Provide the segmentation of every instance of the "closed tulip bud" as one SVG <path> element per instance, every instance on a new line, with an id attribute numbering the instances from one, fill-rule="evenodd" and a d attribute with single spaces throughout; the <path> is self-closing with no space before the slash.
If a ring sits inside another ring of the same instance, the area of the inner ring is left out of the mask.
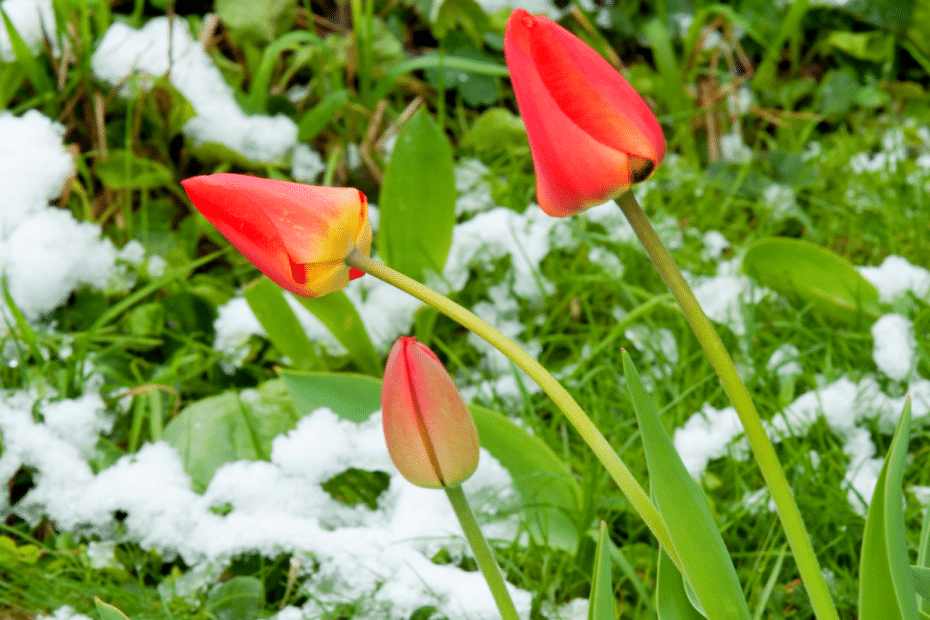
<path id="1" fill-rule="evenodd" d="M 372 235 L 365 196 L 356 189 L 321 187 L 235 174 L 224 173 L 190 178 L 181 183 L 196 208 L 248 259 L 278 285 L 299 296 L 318 297 L 343 288 L 351 278 L 361 276 L 362 272 L 351 270 L 343 261 L 355 249 L 370 255 Z"/>
<path id="2" fill-rule="evenodd" d="M 383 428 L 388 449 L 392 460 L 399 471 L 410 482 L 421 487 L 444 488 L 457 486 L 470 477 L 477 467 L 479 452 L 479 439 L 472 416 L 444 367 L 431 350 L 411 337 L 399 338 L 391 350 L 385 370 L 381 399 Z"/>
<path id="3" fill-rule="evenodd" d="M 537 178 L 537 196 L 540 206 L 547 214 L 561 217 L 575 214 L 620 195 L 632 185 L 648 178 L 665 156 L 665 143 L 661 128 L 649 106 L 621 75 L 595 51 L 578 38 L 548 18 L 532 15 L 521 9 L 515 9 L 508 20 L 504 45 L 506 59 L 519 108 L 525 123 Z"/>

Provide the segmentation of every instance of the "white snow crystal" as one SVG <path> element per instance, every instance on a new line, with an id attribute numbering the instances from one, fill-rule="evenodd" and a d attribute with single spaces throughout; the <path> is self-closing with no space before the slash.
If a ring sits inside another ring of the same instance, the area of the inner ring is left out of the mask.
<path id="1" fill-rule="evenodd" d="M 274 161 L 284 158 L 297 144 L 297 125 L 284 114 L 271 116 L 245 114 L 234 99 L 232 87 L 228 85 L 205 51 L 191 36 L 184 20 L 158 17 L 149 20 L 142 29 L 136 30 L 121 22 L 115 22 L 109 27 L 92 58 L 91 64 L 95 75 L 113 85 L 123 84 L 131 76 L 141 76 L 135 83 L 137 87 L 145 89 L 151 86 L 153 76 L 168 75 L 171 82 L 193 106 L 197 115 L 185 124 L 183 130 L 196 144 L 219 143 L 255 161 Z M 130 97 L 132 90 L 126 89 L 125 94 Z"/>
<path id="2" fill-rule="evenodd" d="M 31 216 L 18 226 L 0 247 L 0 265 L 4 266 L 11 296 L 28 320 L 34 320 L 49 312 L 66 301 L 70 293 L 83 283 L 102 289 L 115 272 L 114 262 L 118 253 L 109 239 L 101 239 L 99 225 L 76 221 L 70 212 L 56 209 L 45 209 Z"/>
<path id="3" fill-rule="evenodd" d="M 736 411 L 731 407 L 719 410 L 706 403 L 700 413 L 693 414 L 681 428 L 675 430 L 673 443 L 688 471 L 693 477 L 698 477 L 706 468 L 709 461 L 726 455 L 731 441 L 743 431 Z"/>
<path id="4" fill-rule="evenodd" d="M 292 169 L 291 174 L 295 180 L 304 183 L 315 184 L 320 174 L 325 171 L 326 167 L 319 153 L 305 144 L 296 144 L 293 152 L 292 159 Z"/>
<path id="5" fill-rule="evenodd" d="M 74 172 L 74 165 L 71 155 L 62 145 L 64 127 L 35 110 L 29 110 L 19 118 L 5 111 L 0 111 L 0 171 L 0 186 L 3 190 L 0 194 L 0 243 L 28 216 L 46 209 L 50 201 L 59 196 L 65 183 Z"/>
<path id="6" fill-rule="evenodd" d="M 52 0 L 3 0 L 0 5 L 3 11 L 10 20 L 15 30 L 34 55 L 40 48 L 46 38 L 53 44 L 53 50 L 57 48 L 57 38 L 55 20 L 52 4 Z M 0 27 L 0 59 L 4 62 L 14 62 L 16 58 L 9 36 L 5 27 Z"/>
<path id="7" fill-rule="evenodd" d="M 924 268 L 913 265 L 903 257 L 890 254 L 879 267 L 868 266 L 858 267 L 859 273 L 878 289 L 881 301 L 891 303 L 909 291 L 917 298 L 927 300 L 930 295 L 930 271 Z"/>
<path id="8" fill-rule="evenodd" d="M 916 347 L 916 341 L 913 331 L 913 325 L 910 320 L 900 314 L 892 313 L 881 316 L 873 325 L 871 329 L 874 343 L 873 358 L 880 371 L 893 380 L 901 381 L 907 378 L 911 372 L 913 366 Z"/>
<path id="9" fill-rule="evenodd" d="M 705 260 L 711 260 L 718 259 L 722 256 L 723 252 L 729 248 L 730 244 L 721 232 L 715 230 L 711 230 L 706 232 L 703 238 L 704 247 L 702 251 L 702 257 Z"/>

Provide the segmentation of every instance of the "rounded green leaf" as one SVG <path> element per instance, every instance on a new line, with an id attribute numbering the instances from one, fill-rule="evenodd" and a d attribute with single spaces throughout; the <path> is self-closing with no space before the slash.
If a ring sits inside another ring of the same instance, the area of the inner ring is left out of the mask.
<path id="1" fill-rule="evenodd" d="M 769 238 L 757 241 L 751 245 L 743 260 L 742 270 L 763 285 L 804 304 L 811 304 L 825 316 L 854 325 L 865 317 L 870 322 L 880 315 L 878 290 L 861 275 L 849 261 L 831 251 L 806 241 L 787 238 Z"/>

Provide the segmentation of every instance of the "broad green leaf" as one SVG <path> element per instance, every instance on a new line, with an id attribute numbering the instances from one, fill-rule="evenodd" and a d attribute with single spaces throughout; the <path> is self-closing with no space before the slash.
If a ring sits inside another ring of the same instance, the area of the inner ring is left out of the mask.
<path id="1" fill-rule="evenodd" d="M 115 607 L 102 601 L 97 597 L 94 599 L 96 608 L 101 620 L 129 620 L 127 616 L 121 611 Z"/>
<path id="2" fill-rule="evenodd" d="M 438 0 L 431 8 L 435 15 L 431 15 L 433 33 L 438 40 L 444 39 L 449 33 L 460 26 L 475 46 L 479 48 L 483 45 L 484 33 L 489 29 L 489 19 L 481 6 L 474 0 Z"/>
<path id="3" fill-rule="evenodd" d="M 854 105 L 861 85 L 855 75 L 845 68 L 830 71 L 822 81 L 819 91 L 819 102 L 818 107 L 822 113 L 835 115 L 843 115 L 849 112 Z"/>
<path id="4" fill-rule="evenodd" d="M 299 416 L 309 415 L 321 407 L 332 409 L 335 414 L 353 422 L 363 422 L 381 408 L 381 380 L 373 377 L 348 373 L 324 372 L 299 372 L 291 370 L 282 370 L 281 374 Z"/>
<path id="5" fill-rule="evenodd" d="M 600 521 L 599 532 L 591 581 L 592 585 L 589 597 L 588 620 L 615 620 L 615 609 L 610 555 L 609 548 L 610 541 L 606 529 L 606 522 Z"/>
<path id="6" fill-rule="evenodd" d="M 300 141 L 305 142 L 312 140 L 331 122 L 336 114 L 349 99 L 349 92 L 343 89 L 330 94 L 303 115 L 298 124 L 298 137 Z"/>
<path id="7" fill-rule="evenodd" d="M 915 589 L 918 595 L 922 598 L 921 605 L 925 602 L 930 601 L 930 568 L 919 566 L 911 566 L 911 574 Z"/>
<path id="8" fill-rule="evenodd" d="M 472 404 L 471 409 L 482 445 L 507 469 L 514 481 L 526 509 L 531 533 L 547 544 L 572 552 L 576 550 L 578 543 L 578 533 L 571 516 L 577 512 L 580 502 L 581 492 L 569 469 L 547 445 L 514 424 L 501 414 Z M 328 407 L 342 417 L 357 422 L 363 421 L 380 408 L 381 381 L 364 375 L 337 373 L 308 373 L 284 371 L 282 375 L 292 396 L 294 405 L 299 415 L 307 415 L 321 407 Z"/>
<path id="9" fill-rule="evenodd" d="M 846 259 L 824 248 L 803 240 L 784 238 L 768 238 L 757 241 L 751 245 L 743 260 L 742 270 L 763 285 L 789 297 L 811 304 L 825 316 L 855 325 L 863 316 L 872 321 L 880 315 L 878 290 L 856 271 L 855 267 Z"/>
<path id="10" fill-rule="evenodd" d="M 918 551 L 917 567 L 930 569 L 930 506 L 925 511 Z M 925 613 L 930 614 L 930 599 L 925 597 L 920 602 L 920 610 Z"/>
<path id="11" fill-rule="evenodd" d="M 278 34 L 289 31 L 293 25 L 296 17 L 297 4 L 292 0 L 251 0 L 245 3 L 238 0 L 215 0 L 214 9 L 237 41 L 250 40 L 256 40 L 264 42 L 272 42 Z"/>
<path id="12" fill-rule="evenodd" d="M 141 157 L 130 150 L 118 149 L 109 151 L 107 158 L 95 161 L 93 165 L 94 172 L 98 175 L 104 185 L 112 189 L 129 189 L 133 190 L 158 188 L 176 183 L 174 175 L 167 167 L 158 162 Z"/>
<path id="13" fill-rule="evenodd" d="M 375 350 L 359 314 L 344 292 L 337 291 L 318 298 L 295 298 L 299 302 L 319 319 L 348 351 L 349 356 L 363 372 L 380 377 L 384 373 L 379 356 Z"/>
<path id="14" fill-rule="evenodd" d="M 911 404 L 908 398 L 887 454 L 870 503 L 864 531 L 860 563 L 859 620 L 912 620 L 918 617 L 917 596 L 908 556 L 903 506 L 902 489 L 911 422 Z"/>
<path id="15" fill-rule="evenodd" d="M 183 409 L 164 429 L 162 438 L 179 452 L 186 468 L 197 488 L 204 490 L 217 469 L 223 464 L 242 459 L 263 459 L 269 457 L 273 438 L 292 429 L 298 419 L 283 380 L 276 379 L 264 383 L 255 390 L 241 393 L 227 392 L 192 403 Z"/>
<path id="16" fill-rule="evenodd" d="M 264 595 L 262 582 L 257 578 L 249 576 L 235 576 L 230 579 L 216 586 L 212 591 L 207 601 L 207 607 L 218 620 L 253 620 L 258 617 L 262 607 Z"/>
<path id="17" fill-rule="evenodd" d="M 408 276 L 423 282 L 427 268 L 441 274 L 450 248 L 455 216 L 455 204 L 456 196 L 451 145 L 445 135 L 426 110 L 421 108 L 405 125 L 399 135 L 386 170 L 379 201 L 380 219 L 377 241 L 378 249 L 387 264 Z"/>
<path id="18" fill-rule="evenodd" d="M 503 415 L 477 405 L 470 405 L 482 445 L 507 469 L 514 481 L 526 509 L 530 532 L 535 537 L 550 546 L 574 553 L 578 546 L 578 531 L 572 518 L 578 511 L 581 503 L 581 491 L 570 470 L 546 444 L 516 425 Z"/>
<path id="19" fill-rule="evenodd" d="M 825 45 L 830 46 L 858 59 L 873 62 L 881 62 L 887 59 L 894 50 L 893 38 L 887 33 L 880 31 L 859 32 L 837 31 L 831 31 L 825 41 Z"/>
<path id="20" fill-rule="evenodd" d="M 290 358 L 291 365 L 296 368 L 312 370 L 321 370 L 327 367 L 319 356 L 287 301 L 281 288 L 267 277 L 261 277 L 245 288 L 244 296 L 254 314 L 265 330 L 271 343 L 284 355 Z"/>
<path id="21" fill-rule="evenodd" d="M 685 583 L 680 573 L 665 551 L 660 547 L 659 554 L 656 587 L 656 601 L 657 613 L 659 620 L 704 620 L 704 616 L 692 605 L 687 592 Z"/>
<path id="22" fill-rule="evenodd" d="M 459 145 L 466 148 L 471 148 L 480 153 L 492 150 L 506 150 L 516 146 L 525 145 L 527 141 L 525 126 L 521 118 L 505 108 L 497 107 L 485 111 L 476 118 L 472 126 L 463 135 Z"/>
<path id="23" fill-rule="evenodd" d="M 903 33 L 910 23 L 916 5 L 922 4 L 917 0 L 852 0 L 843 8 L 848 12 L 852 13 L 862 20 L 869 22 L 885 30 L 893 31 L 897 34 Z"/>
<path id="24" fill-rule="evenodd" d="M 622 357 L 627 387 L 635 410 L 643 443 L 653 496 L 682 564 L 685 577 L 695 593 L 708 618 L 747 619 L 751 617 L 733 565 L 704 493 L 687 471 L 666 430 L 651 398 L 647 393 L 627 353 L 623 350 Z"/>

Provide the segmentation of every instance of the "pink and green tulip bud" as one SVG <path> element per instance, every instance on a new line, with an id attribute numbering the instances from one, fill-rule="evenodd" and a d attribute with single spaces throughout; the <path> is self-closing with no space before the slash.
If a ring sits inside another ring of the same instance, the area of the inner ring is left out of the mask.
<path id="1" fill-rule="evenodd" d="M 576 214 L 620 195 L 632 185 L 648 178 L 663 159 L 666 147 L 662 130 L 651 109 L 627 81 L 601 56 L 577 37 L 548 18 L 532 15 L 521 9 L 515 9 L 509 18 L 505 34 L 505 55 L 518 105 L 525 123 L 537 178 L 537 196 L 540 206 L 547 214 L 560 217 Z"/>
<path id="2" fill-rule="evenodd" d="M 403 337 L 396 342 L 389 356 L 385 370 L 381 399 L 383 428 L 388 449 L 393 462 L 402 475 L 413 484 L 429 488 L 444 488 L 458 486 L 471 476 L 477 467 L 480 445 L 476 427 L 470 412 L 442 364 L 431 350 L 411 337 Z"/>
<path id="3" fill-rule="evenodd" d="M 196 208 L 248 259 L 278 285 L 299 296 L 318 297 L 343 288 L 349 280 L 361 276 L 362 272 L 349 268 L 343 261 L 355 248 L 369 256 L 372 239 L 366 197 L 356 189 L 319 187 L 236 174 L 224 173 L 185 179 L 182 185 Z"/>

